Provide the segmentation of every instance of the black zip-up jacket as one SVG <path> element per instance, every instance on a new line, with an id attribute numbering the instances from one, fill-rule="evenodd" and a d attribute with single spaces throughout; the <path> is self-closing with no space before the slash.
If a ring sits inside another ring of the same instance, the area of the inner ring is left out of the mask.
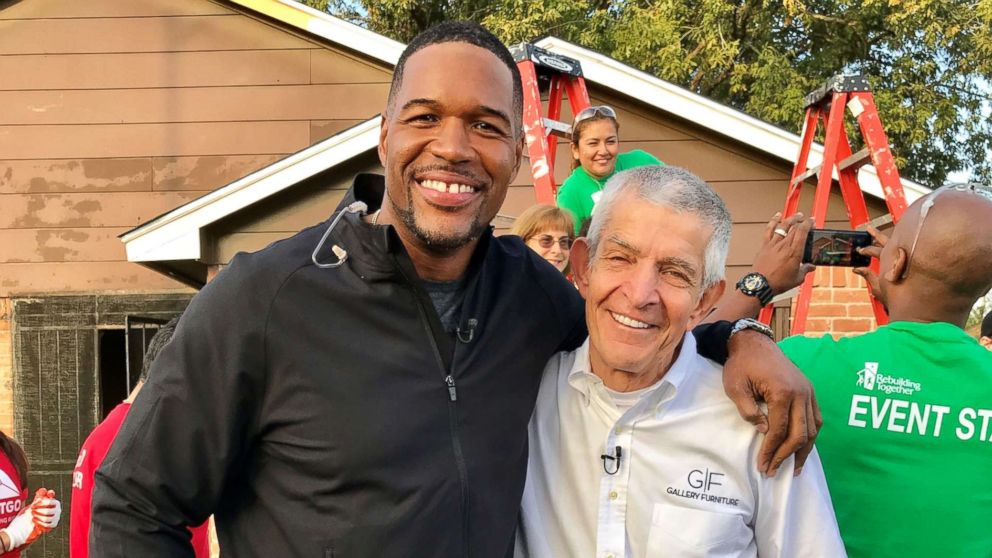
<path id="1" fill-rule="evenodd" d="M 462 328 L 476 320 L 469 342 L 451 343 L 393 228 L 364 224 L 355 213 L 338 222 L 318 260 L 335 261 L 330 246 L 336 244 L 349 252 L 344 266 L 328 269 L 315 267 L 310 257 L 329 221 L 251 255 L 241 254 L 195 298 L 181 320 L 173 341 L 161 354 L 96 477 L 90 545 L 93 557 L 192 557 L 186 525 L 198 524 L 214 513 L 223 554 L 232 557 L 504 557 L 510 554 L 526 468 L 528 426 L 544 365 L 554 352 L 575 348 L 585 337 L 582 300 L 560 274 L 515 238 L 484 235 L 470 265 L 461 313 Z M 383 177 L 358 176 L 352 192 L 374 210 L 382 199 Z M 726 338 L 726 327 L 708 336 L 720 359 Z"/>

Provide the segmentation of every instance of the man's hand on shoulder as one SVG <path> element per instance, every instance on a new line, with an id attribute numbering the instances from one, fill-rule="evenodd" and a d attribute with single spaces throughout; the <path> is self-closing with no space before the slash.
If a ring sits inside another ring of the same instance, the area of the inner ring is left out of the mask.
<path id="1" fill-rule="evenodd" d="M 822 418 L 811 383 L 782 352 L 774 341 L 765 335 L 755 331 L 741 331 L 733 336 L 728 344 L 729 356 L 724 368 L 724 386 L 727 394 L 737 406 L 741 416 L 766 435 L 758 455 L 758 471 L 773 477 L 782 463 L 789 455 L 796 454 L 794 474 L 799 474 L 811 450 L 822 423 Z M 762 401 L 767 404 L 767 417 L 758 404 Z"/>

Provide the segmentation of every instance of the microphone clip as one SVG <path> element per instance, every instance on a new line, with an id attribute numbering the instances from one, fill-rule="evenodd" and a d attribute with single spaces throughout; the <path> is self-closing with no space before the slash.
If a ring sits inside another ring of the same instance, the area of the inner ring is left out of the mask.
<path id="1" fill-rule="evenodd" d="M 464 332 L 460 327 L 456 327 L 455 331 L 457 337 L 460 342 L 467 344 L 473 340 L 475 329 L 478 324 L 478 319 L 472 318 L 467 321 L 467 328 Z"/>
<path id="2" fill-rule="evenodd" d="M 604 471 L 609 475 L 615 475 L 619 470 L 621 465 L 622 449 L 619 445 L 615 447 L 615 455 L 603 454 L 600 457 L 603 462 Z M 610 466 L 611 462 L 615 462 L 615 466 Z"/>
<path id="3" fill-rule="evenodd" d="M 367 205 L 363 202 L 359 201 L 355 201 L 340 211 L 325 231 L 313 252 L 311 256 L 312 261 L 319 269 L 336 268 L 344 264 L 348 256 L 347 251 L 335 243 L 331 249 L 337 261 L 325 263 L 318 261 L 318 254 L 328 239 L 333 229 L 344 216 L 349 213 L 359 213 L 363 214 L 367 213 Z"/>

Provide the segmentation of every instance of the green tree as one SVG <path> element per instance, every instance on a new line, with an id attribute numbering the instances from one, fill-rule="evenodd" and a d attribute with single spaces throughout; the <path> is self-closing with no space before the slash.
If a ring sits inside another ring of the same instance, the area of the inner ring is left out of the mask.
<path id="1" fill-rule="evenodd" d="M 305 0 L 333 14 L 404 42 L 434 23 L 447 19 L 468 19 L 481 22 L 509 44 L 554 35 L 602 53 L 786 129 L 797 130 L 802 122 L 803 96 L 835 73 L 863 73 L 871 78 L 879 108 L 903 175 L 931 185 L 941 185 L 953 171 L 966 171 L 976 180 L 992 181 L 992 0 L 488 0 Z"/>
<path id="2" fill-rule="evenodd" d="M 326 12 L 329 11 L 329 0 L 297 0 L 306 5 L 317 10 Z"/>

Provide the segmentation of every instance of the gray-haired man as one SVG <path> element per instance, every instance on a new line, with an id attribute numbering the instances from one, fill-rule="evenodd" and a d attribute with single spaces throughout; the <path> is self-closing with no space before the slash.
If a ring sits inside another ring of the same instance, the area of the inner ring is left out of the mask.
<path id="1" fill-rule="evenodd" d="M 814 450 L 800 477 L 782 473 L 767 479 L 755 466 L 761 436 L 741 419 L 723 391 L 721 366 L 697 355 L 691 329 L 704 318 L 724 291 L 724 270 L 731 229 L 730 215 L 719 197 L 702 180 L 679 168 L 645 167 L 617 174 L 606 186 L 587 239 L 578 239 L 571 252 L 576 281 L 584 299 L 589 338 L 577 351 L 559 353 L 547 364 L 530 430 L 530 458 L 516 555 L 539 557 L 572 556 L 620 557 L 671 556 L 823 556 L 845 556 L 820 463 Z"/>

